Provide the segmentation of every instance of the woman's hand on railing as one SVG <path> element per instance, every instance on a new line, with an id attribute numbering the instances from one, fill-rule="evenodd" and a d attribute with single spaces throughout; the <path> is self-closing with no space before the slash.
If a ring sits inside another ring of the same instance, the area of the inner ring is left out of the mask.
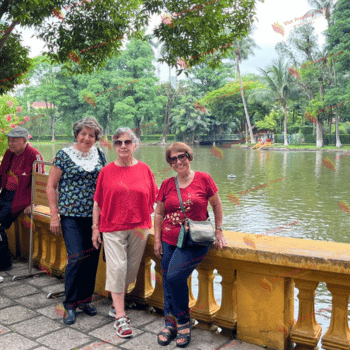
<path id="1" fill-rule="evenodd" d="M 161 260 L 162 258 L 162 245 L 160 240 L 155 240 L 154 245 L 154 252 L 157 257 Z"/>
<path id="2" fill-rule="evenodd" d="M 99 249 L 99 248 L 102 243 L 101 235 L 98 227 L 93 227 L 92 242 L 95 249 Z"/>
<path id="3" fill-rule="evenodd" d="M 24 214 L 26 215 L 30 215 L 31 211 L 31 205 L 27 206 L 24 210 Z"/>
<path id="4" fill-rule="evenodd" d="M 223 249 L 227 244 L 227 243 L 226 239 L 223 234 L 222 230 L 217 229 L 215 230 L 216 240 L 214 244 L 214 246 L 217 250 L 218 248 Z"/>
<path id="5" fill-rule="evenodd" d="M 58 235 L 60 234 L 61 230 L 60 224 L 60 220 L 58 214 L 53 214 L 55 215 L 51 215 L 50 222 L 50 231 L 57 236 Z"/>

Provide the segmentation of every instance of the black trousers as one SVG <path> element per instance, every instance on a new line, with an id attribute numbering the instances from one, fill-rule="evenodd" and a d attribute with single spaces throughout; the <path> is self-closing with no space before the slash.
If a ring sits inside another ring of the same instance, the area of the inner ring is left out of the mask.
<path id="1" fill-rule="evenodd" d="M 15 193 L 15 191 L 10 191 L 3 189 L 0 195 L 0 269 L 4 269 L 11 266 L 11 255 L 8 244 L 8 239 L 5 230 L 9 228 L 19 215 L 15 218 L 11 213 L 12 204 Z"/>
<path id="2" fill-rule="evenodd" d="M 92 217 L 77 217 L 61 216 L 61 224 L 63 236 L 67 251 L 67 263 L 65 273 L 65 294 L 66 298 L 63 303 L 66 309 L 74 309 L 80 305 L 92 302 L 92 297 L 94 290 L 99 257 L 99 251 L 93 247 L 91 238 L 92 236 Z"/>

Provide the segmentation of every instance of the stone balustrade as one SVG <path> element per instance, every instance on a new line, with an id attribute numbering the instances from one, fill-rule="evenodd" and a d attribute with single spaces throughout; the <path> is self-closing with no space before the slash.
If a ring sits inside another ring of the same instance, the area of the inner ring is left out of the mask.
<path id="1" fill-rule="evenodd" d="M 208 328 L 214 325 L 221 327 L 227 334 L 236 331 L 239 339 L 243 341 L 280 350 L 285 349 L 293 342 L 298 350 L 314 349 L 321 336 L 321 327 L 315 320 L 315 290 L 320 282 L 325 282 L 332 296 L 331 319 L 329 327 L 322 339 L 322 348 L 333 350 L 350 349 L 350 335 L 348 323 L 348 302 L 350 291 L 350 253 L 349 244 L 267 236 L 224 231 L 229 245 L 223 250 L 212 249 L 197 269 L 199 289 L 198 300 L 193 297 L 190 277 L 188 281 L 190 298 L 191 316 L 199 322 L 199 326 Z M 67 260 L 65 246 L 61 235 L 56 237 L 49 232 L 49 218 L 36 213 L 34 217 L 34 264 L 54 275 L 63 276 L 65 265 Z M 151 305 L 158 309 L 163 309 L 162 276 L 160 262 L 156 257 L 153 250 L 154 237 L 150 234 L 135 285 L 129 288 L 128 298 L 136 302 Z M 9 231 L 11 249 L 16 255 L 28 256 L 28 221 L 22 215 Z M 105 272 L 105 263 L 101 252 L 95 292 L 104 294 Z M 221 306 L 216 303 L 214 296 L 214 269 L 222 277 Z M 294 287 L 298 288 L 299 309 L 297 322 L 294 321 Z M 19 244 L 13 244 L 16 234 Z M 155 265 L 155 272 L 152 272 L 152 260 Z M 152 278 L 156 284 L 153 288 Z"/>

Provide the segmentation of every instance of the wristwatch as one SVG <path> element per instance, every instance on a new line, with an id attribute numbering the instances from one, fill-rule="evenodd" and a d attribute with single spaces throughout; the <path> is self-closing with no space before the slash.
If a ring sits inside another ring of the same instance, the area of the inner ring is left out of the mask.
<path id="1" fill-rule="evenodd" d="M 223 231 L 223 227 L 221 226 L 216 226 L 216 228 L 214 229 L 218 230 Z"/>

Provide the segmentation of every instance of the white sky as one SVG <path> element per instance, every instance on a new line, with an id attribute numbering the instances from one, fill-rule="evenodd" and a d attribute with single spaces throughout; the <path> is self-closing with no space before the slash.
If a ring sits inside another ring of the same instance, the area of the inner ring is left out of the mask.
<path id="1" fill-rule="evenodd" d="M 302 22 L 296 18 L 302 17 L 305 13 L 312 9 L 306 0 L 295 0 L 291 1 L 283 0 L 265 0 L 265 3 L 257 3 L 257 14 L 258 22 L 254 22 L 256 28 L 253 35 L 253 38 L 260 49 L 255 50 L 255 56 L 251 56 L 247 61 L 242 63 L 242 71 L 246 73 L 249 72 L 257 72 L 257 68 L 265 68 L 271 64 L 272 60 L 277 60 L 278 56 L 274 48 L 276 44 L 283 41 L 285 42 L 293 29 L 293 25 Z M 325 38 L 322 33 L 327 29 L 327 22 L 323 15 L 322 17 L 314 19 L 313 25 L 318 36 L 318 42 L 320 47 L 323 47 L 325 43 Z M 285 32 L 284 36 L 275 32 L 272 28 L 272 24 L 276 22 L 284 28 Z M 283 23 L 293 21 L 291 24 L 284 25 Z"/>
<path id="2" fill-rule="evenodd" d="M 311 7 L 306 0 L 295 0 L 291 1 L 283 0 L 265 0 L 264 3 L 257 2 L 257 20 L 254 24 L 256 28 L 253 33 L 253 37 L 256 43 L 261 48 L 255 50 L 255 56 L 252 56 L 242 64 L 242 73 L 258 73 L 258 68 L 265 68 L 273 62 L 278 57 L 274 48 L 277 43 L 282 41 L 286 41 L 290 33 L 293 28 L 293 24 L 302 23 L 298 19 L 311 9 Z M 43 47 L 43 43 L 35 38 L 32 37 L 33 31 L 23 32 L 24 44 L 29 46 L 31 50 L 30 57 L 34 57 L 41 54 Z M 314 20 L 313 24 L 318 35 L 320 48 L 324 45 L 325 39 L 322 33 L 326 28 L 326 20 L 323 16 Z M 162 81 L 168 80 L 169 71 L 166 65 L 161 65 L 161 73 L 160 77 Z M 277 22 L 285 29 L 285 35 L 283 36 L 272 29 L 272 24 Z M 293 23 L 285 25 L 285 21 L 293 21 Z M 154 23 L 160 20 L 155 19 Z"/>

